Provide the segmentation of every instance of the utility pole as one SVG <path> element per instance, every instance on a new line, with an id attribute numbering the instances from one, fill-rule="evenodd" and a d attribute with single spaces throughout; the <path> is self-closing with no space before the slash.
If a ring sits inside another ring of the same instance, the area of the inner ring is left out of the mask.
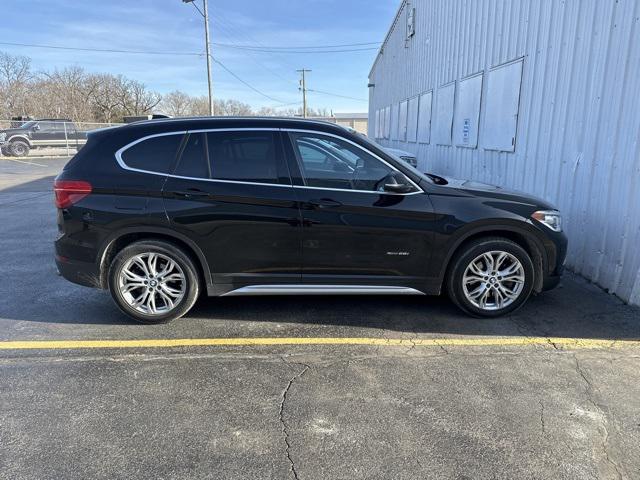
<path id="1" fill-rule="evenodd" d="M 208 14 L 208 0 L 203 0 L 203 11 L 200 11 L 194 0 L 181 0 L 185 3 L 191 3 L 204 18 L 205 30 L 206 56 L 207 66 L 208 93 L 209 103 L 209 116 L 214 116 L 214 106 L 212 86 L 211 56 L 210 47 L 209 17 Z"/>
<path id="2" fill-rule="evenodd" d="M 205 36 L 206 46 L 207 68 L 208 89 L 209 103 L 209 112 L 210 116 L 214 116 L 214 107 L 212 87 L 211 59 L 210 46 L 209 20 L 208 11 L 208 0 L 203 0 L 204 8 Z"/>
<path id="3" fill-rule="evenodd" d="M 311 72 L 311 70 L 302 68 L 304 69 L 297 70 L 297 72 L 301 72 L 302 77 L 300 83 L 301 87 L 298 89 L 302 91 L 303 99 L 303 117 L 306 118 L 307 116 L 307 102 L 306 95 L 307 91 L 306 84 L 306 80 L 305 76 L 306 72 Z"/>

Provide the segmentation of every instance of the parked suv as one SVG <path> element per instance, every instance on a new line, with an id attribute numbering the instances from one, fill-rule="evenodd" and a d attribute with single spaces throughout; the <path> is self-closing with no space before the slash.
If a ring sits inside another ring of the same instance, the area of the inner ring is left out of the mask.
<path id="1" fill-rule="evenodd" d="M 0 130 L 0 146 L 3 154 L 8 156 L 23 157 L 28 155 L 30 150 L 34 148 L 47 147 L 63 147 L 68 146 L 75 148 L 83 145 L 86 141 L 86 132 L 80 131 L 76 128 L 75 124 L 69 120 L 61 119 L 41 119 L 37 120 L 27 121 L 18 127 Z"/>
<path id="2" fill-rule="evenodd" d="M 148 323 L 166 322 L 188 313 L 201 292 L 214 296 L 292 294 L 439 294 L 445 290 L 456 305 L 469 314 L 480 317 L 493 317 L 514 311 L 532 294 L 556 286 L 561 276 L 567 241 L 561 230 L 561 214 L 545 201 L 482 184 L 422 174 L 363 137 L 334 124 L 300 119 L 228 118 L 158 119 L 89 133 L 87 145 L 67 164 L 54 183 L 59 235 L 55 243 L 57 268 L 66 279 L 83 285 L 109 289 L 117 305 L 134 319 Z"/>

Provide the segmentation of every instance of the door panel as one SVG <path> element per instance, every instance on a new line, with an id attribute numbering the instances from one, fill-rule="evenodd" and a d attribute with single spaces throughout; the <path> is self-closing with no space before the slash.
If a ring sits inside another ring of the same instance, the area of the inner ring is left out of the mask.
<path id="1" fill-rule="evenodd" d="M 175 229 L 189 237 L 199 245 L 207 259 L 214 283 L 219 285 L 221 294 L 231 289 L 254 284 L 276 284 L 299 283 L 301 262 L 301 223 L 297 198 L 286 169 L 279 132 L 238 132 L 192 133 L 186 141 L 174 173 L 168 177 L 163 192 L 167 214 Z M 200 158 L 210 158 L 209 162 L 198 164 Z"/>
<path id="2" fill-rule="evenodd" d="M 296 188 L 301 202 L 303 221 L 303 283 L 362 284 L 414 286 L 423 283 L 431 252 L 429 246 L 432 240 L 431 226 L 433 219 L 427 194 L 406 195 L 372 194 L 368 193 L 302 188 Z"/>
<path id="3" fill-rule="evenodd" d="M 426 271 L 431 253 L 433 215 L 429 197 L 416 186 L 409 194 L 396 194 L 385 191 L 386 178 L 400 173 L 391 166 L 362 147 L 348 140 L 315 132 L 296 132 L 289 134 L 287 147 L 292 170 L 299 175 L 296 191 L 300 202 L 303 222 L 302 240 L 303 282 L 315 284 L 347 284 L 405 286 L 422 289 L 426 278 Z M 321 149 L 329 159 L 317 153 Z"/>

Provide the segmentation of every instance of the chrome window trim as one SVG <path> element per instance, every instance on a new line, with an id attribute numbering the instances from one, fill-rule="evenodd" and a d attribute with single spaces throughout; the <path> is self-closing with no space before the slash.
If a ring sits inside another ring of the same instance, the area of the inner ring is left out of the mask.
<path id="1" fill-rule="evenodd" d="M 274 127 L 232 127 L 228 128 L 212 128 L 174 131 L 151 134 L 137 139 L 123 146 L 115 152 L 115 157 L 118 164 L 122 169 L 135 172 L 172 178 L 209 182 L 251 185 L 305 189 L 352 192 L 355 193 L 363 193 L 379 195 L 400 195 L 405 196 L 423 193 L 425 191 L 408 177 L 407 178 L 417 190 L 409 193 L 381 192 L 376 191 L 334 188 L 317 187 L 302 185 L 267 183 L 234 180 L 212 179 L 183 176 L 129 167 L 123 159 L 122 155 L 126 150 L 137 144 L 152 138 L 173 135 L 184 135 L 187 133 L 199 133 L 233 131 L 272 131 L 291 132 L 312 133 L 336 138 L 349 143 L 366 152 L 386 165 L 394 171 L 401 173 L 400 171 L 380 157 L 367 149 L 348 139 L 338 135 L 311 129 L 274 128 Z"/>

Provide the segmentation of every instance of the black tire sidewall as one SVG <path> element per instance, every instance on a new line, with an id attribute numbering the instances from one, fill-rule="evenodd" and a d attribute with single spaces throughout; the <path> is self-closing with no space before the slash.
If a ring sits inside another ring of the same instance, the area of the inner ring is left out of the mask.
<path id="1" fill-rule="evenodd" d="M 126 247 L 117 254 L 111 263 L 108 274 L 109 289 L 113 299 L 120 309 L 130 317 L 139 322 L 149 324 L 165 323 L 181 317 L 189 311 L 198 298 L 200 289 L 196 267 L 190 257 L 181 249 L 177 246 L 167 242 L 149 240 L 136 242 Z M 178 263 L 186 276 L 186 293 L 178 306 L 166 314 L 149 316 L 137 311 L 128 305 L 122 296 L 117 286 L 118 276 L 125 263 L 133 256 L 149 252 L 162 253 Z"/>
<path id="2" fill-rule="evenodd" d="M 458 254 L 452 266 L 447 283 L 447 291 L 450 297 L 459 308 L 473 316 L 491 318 L 501 316 L 516 311 L 526 302 L 532 291 L 535 280 L 535 271 L 533 263 L 529 255 L 521 246 L 514 242 L 506 239 L 481 239 L 471 243 Z M 511 305 L 499 310 L 483 310 L 475 306 L 465 297 L 462 285 L 462 279 L 465 269 L 473 259 L 485 252 L 497 250 L 504 251 L 515 256 L 523 266 L 525 273 L 525 285 L 519 297 Z"/>

